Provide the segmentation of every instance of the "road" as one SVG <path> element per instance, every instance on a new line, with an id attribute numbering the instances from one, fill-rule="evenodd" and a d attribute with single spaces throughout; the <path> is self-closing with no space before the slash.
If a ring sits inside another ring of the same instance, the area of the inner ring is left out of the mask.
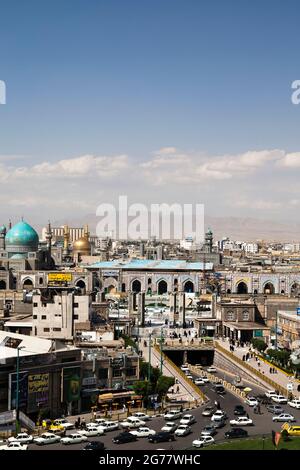
<path id="1" fill-rule="evenodd" d="M 191 447 L 194 439 L 198 438 L 204 426 L 211 423 L 210 417 L 202 417 L 202 412 L 205 406 L 202 406 L 186 413 L 193 413 L 197 421 L 192 427 L 192 433 L 184 437 L 179 437 L 173 442 L 154 444 L 149 443 L 147 438 L 139 438 L 136 442 L 119 445 L 112 443 L 112 438 L 122 431 L 116 431 L 108 432 L 105 436 L 97 438 L 89 438 L 89 440 L 102 441 L 106 448 L 110 450 L 117 449 L 122 450 L 153 450 L 158 449 L 173 450 L 183 450 Z M 234 417 L 233 413 L 234 407 L 238 404 L 242 404 L 241 400 L 234 395 L 228 392 L 224 397 L 218 395 L 213 391 L 211 383 L 201 387 L 206 395 L 209 397 L 213 404 L 216 399 L 220 402 L 222 410 L 225 410 L 229 418 L 225 427 L 220 429 L 214 437 L 216 442 L 224 439 L 224 433 L 231 428 L 228 421 Z M 254 426 L 250 426 L 246 428 L 249 435 L 259 435 L 270 434 L 272 430 L 279 431 L 281 427 L 282 423 L 272 423 L 272 414 L 267 411 L 265 406 L 261 405 L 262 415 L 254 414 L 253 410 L 248 405 L 244 405 L 250 417 L 254 422 Z M 30 450 L 81 450 L 85 444 L 74 444 L 70 446 L 66 446 L 59 444 L 49 445 L 42 447 L 32 444 L 28 446 Z M 151 428 L 159 431 L 165 423 L 164 417 L 154 417 L 145 425 Z M 288 405 L 283 405 L 284 410 L 294 415 L 298 423 L 300 423 L 300 410 L 291 409 Z M 252 385 L 253 394 L 261 394 L 263 390 Z M 229 379 L 223 372 L 215 374 L 222 378 Z"/>

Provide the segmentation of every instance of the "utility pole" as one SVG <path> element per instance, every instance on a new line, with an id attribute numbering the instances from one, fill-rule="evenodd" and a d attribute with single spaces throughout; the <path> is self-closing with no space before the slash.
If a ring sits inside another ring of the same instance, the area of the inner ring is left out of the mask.
<path id="1" fill-rule="evenodd" d="M 160 372 L 162 376 L 163 366 L 163 354 L 162 350 L 163 340 L 163 329 L 161 326 L 160 342 Z"/>
<path id="2" fill-rule="evenodd" d="M 19 414 L 19 377 L 20 373 L 19 368 L 20 370 L 19 363 L 19 351 L 25 347 L 23 346 L 19 346 L 15 349 L 17 349 L 17 355 L 16 374 L 16 433 L 17 435 L 20 429 Z"/>
<path id="3" fill-rule="evenodd" d="M 277 351 L 277 336 L 278 332 L 277 334 L 278 326 L 278 312 L 276 309 L 276 314 L 275 329 L 275 348 Z"/>
<path id="4" fill-rule="evenodd" d="M 148 365 L 148 381 L 150 384 L 151 378 L 151 339 L 152 335 L 153 334 L 149 333 L 149 348 Z"/>

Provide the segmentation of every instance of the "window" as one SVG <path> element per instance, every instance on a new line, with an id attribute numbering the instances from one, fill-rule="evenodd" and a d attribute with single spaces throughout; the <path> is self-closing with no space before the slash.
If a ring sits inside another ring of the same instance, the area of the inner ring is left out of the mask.
<path id="1" fill-rule="evenodd" d="M 37 315 L 33 315 L 33 319 L 37 319 Z"/>
<path id="2" fill-rule="evenodd" d="M 61 328 L 57 328 L 55 327 L 54 326 L 53 331 L 60 332 L 61 330 Z"/>
<path id="3" fill-rule="evenodd" d="M 79 316 L 77 315 L 75 315 L 73 316 L 74 320 L 78 320 Z"/>
<path id="4" fill-rule="evenodd" d="M 236 317 L 235 313 L 232 311 L 228 311 L 226 317 L 227 321 L 234 321 Z"/>
<path id="5" fill-rule="evenodd" d="M 33 305 L 33 307 L 37 307 L 38 305 L 38 303 L 34 302 Z"/>
<path id="6" fill-rule="evenodd" d="M 132 367 L 133 368 L 127 368 L 126 371 L 126 376 L 130 377 L 131 376 L 136 376 L 137 371 L 136 368 Z"/>
<path id="7" fill-rule="evenodd" d="M 121 377 L 122 375 L 122 370 L 120 369 L 113 369 L 113 377 Z"/>
<path id="8" fill-rule="evenodd" d="M 42 320 L 46 320 L 47 318 L 47 316 L 46 315 L 42 315 L 41 318 Z"/>
<path id="9" fill-rule="evenodd" d="M 249 311 L 246 310 L 242 312 L 242 320 L 245 321 L 249 321 L 250 316 Z"/>
<path id="10" fill-rule="evenodd" d="M 78 303 L 74 303 L 74 308 L 78 308 L 79 304 Z"/>
<path id="11" fill-rule="evenodd" d="M 50 328 L 44 328 L 44 332 L 50 332 Z"/>

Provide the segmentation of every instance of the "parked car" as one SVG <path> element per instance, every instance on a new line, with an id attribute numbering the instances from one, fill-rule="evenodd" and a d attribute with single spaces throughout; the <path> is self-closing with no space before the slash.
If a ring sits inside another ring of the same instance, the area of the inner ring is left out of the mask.
<path id="1" fill-rule="evenodd" d="M 291 415 L 287 413 L 283 413 L 272 417 L 273 422 L 292 422 L 296 421 L 294 416 Z"/>
<path id="2" fill-rule="evenodd" d="M 212 415 L 211 420 L 211 421 L 215 422 L 216 421 L 220 421 L 226 419 L 227 415 L 225 414 L 227 413 L 222 410 L 218 410 Z"/>
<path id="3" fill-rule="evenodd" d="M 178 425 L 176 423 L 172 422 L 166 422 L 166 423 L 161 429 L 161 431 L 163 431 L 167 432 L 172 433 L 177 429 Z"/>
<path id="4" fill-rule="evenodd" d="M 148 436 L 153 435 L 157 432 L 156 431 L 147 427 L 141 427 L 135 430 L 129 432 L 137 437 L 150 437 Z"/>
<path id="5" fill-rule="evenodd" d="M 248 397 L 245 399 L 245 403 L 252 407 L 256 406 L 258 405 L 258 401 L 257 398 L 253 397 Z"/>
<path id="6" fill-rule="evenodd" d="M 94 451 L 104 450 L 105 448 L 104 443 L 103 443 L 99 441 L 89 441 L 83 448 L 83 450 L 96 450 Z"/>
<path id="7" fill-rule="evenodd" d="M 213 366 L 211 366 L 207 368 L 207 372 L 212 373 L 216 373 L 217 371 L 215 367 Z"/>
<path id="8" fill-rule="evenodd" d="M 293 399 L 289 401 L 288 400 L 288 405 L 294 408 L 299 409 L 300 409 L 300 399 Z"/>
<path id="9" fill-rule="evenodd" d="M 28 450 L 28 445 L 17 441 L 12 441 L 14 442 L 10 442 L 2 446 L 0 446 L 0 451 L 24 451 Z"/>
<path id="10" fill-rule="evenodd" d="M 112 439 L 113 443 L 117 444 L 121 444 L 126 443 L 133 442 L 137 440 L 137 437 L 131 433 L 129 432 L 123 432 L 121 433 Z"/>
<path id="11" fill-rule="evenodd" d="M 89 437 L 92 437 L 104 435 L 104 431 L 103 427 L 98 426 L 94 426 L 94 427 L 91 426 L 87 428 L 82 430 L 77 431 L 78 433 L 78 434 Z"/>
<path id="12" fill-rule="evenodd" d="M 173 434 L 168 432 L 160 432 L 148 437 L 149 442 L 154 443 L 164 442 L 168 442 L 175 441 L 175 438 Z"/>
<path id="13" fill-rule="evenodd" d="M 187 414 L 183 416 L 180 420 L 180 424 L 184 424 L 189 425 L 196 423 L 196 421 L 195 417 L 191 414 Z"/>
<path id="14" fill-rule="evenodd" d="M 230 430 L 225 432 L 225 438 L 239 438 L 248 437 L 248 432 L 245 430 L 241 428 L 234 428 Z"/>
<path id="15" fill-rule="evenodd" d="M 65 445 L 69 445 L 77 443 L 80 443 L 87 440 L 87 436 L 81 435 L 77 433 L 74 433 L 62 438 L 61 438 L 60 442 Z"/>
<path id="16" fill-rule="evenodd" d="M 216 428 L 214 425 L 208 425 L 204 427 L 204 428 L 201 432 L 201 436 L 213 436 L 217 433 Z"/>
<path id="17" fill-rule="evenodd" d="M 100 426 L 107 422 L 108 420 L 104 418 L 96 418 L 95 420 L 91 422 L 86 425 L 87 427 L 91 425 L 91 426 L 95 426 L 94 425 Z"/>
<path id="18" fill-rule="evenodd" d="M 192 428 L 188 425 L 184 424 L 180 424 L 176 430 L 175 430 L 174 434 L 177 436 L 185 436 L 191 433 L 192 432 Z"/>
<path id="19" fill-rule="evenodd" d="M 192 443 L 193 447 L 201 448 L 202 447 L 213 444 L 215 442 L 213 437 L 211 436 L 205 436 L 203 435 L 199 437 L 199 439 L 194 440 Z"/>
<path id="20" fill-rule="evenodd" d="M 241 416 L 231 420 L 230 421 L 230 425 L 233 426 L 246 426 L 253 425 L 253 421 L 252 419 L 247 417 L 248 416 Z"/>
<path id="21" fill-rule="evenodd" d="M 202 416 L 211 417 L 214 413 L 216 411 L 216 407 L 214 406 L 208 406 L 206 407 L 205 407 L 202 413 Z"/>
<path id="22" fill-rule="evenodd" d="M 246 415 L 246 411 L 242 405 L 236 405 L 234 409 L 234 415 L 238 416 L 242 416 Z"/>
<path id="23" fill-rule="evenodd" d="M 42 445 L 53 444 L 61 441 L 61 437 L 53 433 L 46 432 L 35 438 L 34 439 L 34 443 L 38 445 Z"/>
<path id="24" fill-rule="evenodd" d="M 286 404 L 288 402 L 287 398 L 282 395 L 279 394 L 277 395 L 272 396 L 272 400 L 276 403 Z"/>
<path id="25" fill-rule="evenodd" d="M 174 420 L 178 419 L 182 417 L 182 412 L 179 411 L 181 410 L 169 410 L 166 414 L 165 412 L 164 418 L 167 420 Z"/>
<path id="26" fill-rule="evenodd" d="M 132 416 L 130 416 L 125 420 L 119 423 L 122 428 L 126 428 L 133 429 L 138 428 L 142 426 L 145 426 L 146 422 L 136 417 Z"/>
<path id="27" fill-rule="evenodd" d="M 31 443 L 33 440 L 33 436 L 29 435 L 30 434 L 23 432 L 25 433 L 18 433 L 15 437 L 11 437 L 6 440 L 9 442 L 18 442 L 26 444 Z"/>
<path id="28" fill-rule="evenodd" d="M 268 411 L 274 414 L 280 414 L 284 412 L 283 408 L 279 405 L 277 405 L 271 404 L 266 407 L 267 411 Z"/>

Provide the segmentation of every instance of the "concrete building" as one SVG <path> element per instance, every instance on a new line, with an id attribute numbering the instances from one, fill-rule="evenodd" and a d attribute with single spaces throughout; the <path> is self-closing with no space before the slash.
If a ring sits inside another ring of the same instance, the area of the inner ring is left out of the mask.
<path id="1" fill-rule="evenodd" d="M 289 311 L 279 310 L 277 313 L 277 342 L 279 347 L 284 348 L 291 350 L 295 349 L 299 349 L 300 331 L 300 316 L 299 309 L 293 311 Z"/>
<path id="2" fill-rule="evenodd" d="M 33 305 L 32 328 L 32 335 L 43 338 L 56 339 L 60 339 L 66 341 L 72 341 L 76 335 L 76 331 L 85 330 L 90 330 L 91 312 L 91 297 L 88 295 L 77 295 L 73 292 L 63 291 L 56 293 L 50 291 L 47 295 L 34 294 L 32 299 Z"/>

